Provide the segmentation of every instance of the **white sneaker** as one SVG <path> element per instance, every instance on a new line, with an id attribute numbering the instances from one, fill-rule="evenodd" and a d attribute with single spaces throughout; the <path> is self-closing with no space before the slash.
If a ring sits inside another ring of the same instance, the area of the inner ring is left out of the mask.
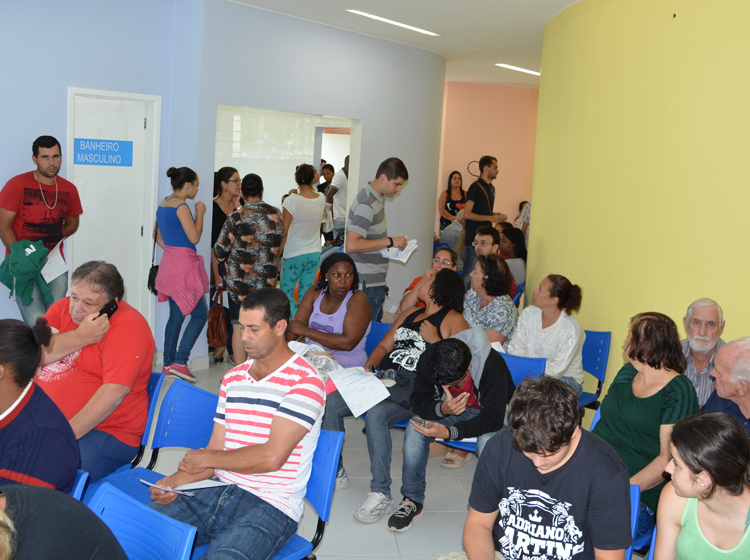
<path id="1" fill-rule="evenodd" d="M 367 494 L 367 498 L 363 504 L 354 514 L 354 518 L 364 523 L 375 523 L 384 515 L 391 513 L 393 509 L 393 502 L 392 498 L 385 494 L 377 492 L 372 492 Z"/>
<path id="2" fill-rule="evenodd" d="M 335 485 L 336 490 L 348 488 L 350 484 L 345 470 L 344 468 L 340 468 L 337 474 Z"/>

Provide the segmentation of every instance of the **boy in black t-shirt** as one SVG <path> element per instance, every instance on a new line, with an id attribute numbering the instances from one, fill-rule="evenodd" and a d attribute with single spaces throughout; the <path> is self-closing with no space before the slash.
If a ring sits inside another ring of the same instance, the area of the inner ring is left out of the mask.
<path id="1" fill-rule="evenodd" d="M 578 427 L 577 395 L 570 387 L 555 378 L 545 376 L 540 379 L 528 378 L 519 385 L 510 404 L 509 420 L 511 429 L 502 431 L 488 442 L 479 460 L 469 500 L 470 509 L 464 529 L 463 540 L 467 558 L 471 560 L 494 559 L 497 551 L 507 560 L 523 560 L 537 558 L 560 560 L 576 559 L 623 560 L 626 549 L 631 543 L 629 481 L 626 466 L 603 440 Z"/>

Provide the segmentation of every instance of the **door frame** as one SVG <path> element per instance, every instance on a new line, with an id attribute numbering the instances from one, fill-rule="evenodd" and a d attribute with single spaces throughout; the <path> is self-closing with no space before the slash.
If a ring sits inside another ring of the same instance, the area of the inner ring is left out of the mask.
<path id="1" fill-rule="evenodd" d="M 155 215 L 158 190 L 158 179 L 161 109 L 162 97 L 157 95 L 141 94 L 68 86 L 68 151 L 66 159 L 69 178 L 75 184 L 74 146 L 75 134 L 75 98 L 80 97 L 87 97 L 118 101 L 134 101 L 143 102 L 146 108 L 147 130 L 144 148 L 143 182 L 144 186 L 144 205 L 142 209 L 143 225 L 143 233 L 141 237 L 141 254 L 140 258 L 142 270 L 148 271 L 151 264 L 151 254 L 153 243 L 152 234 L 152 219 Z M 140 305 L 141 309 L 145 310 L 145 317 L 153 332 L 155 328 L 155 299 L 150 292 L 144 289 Z M 66 252 L 72 255 L 75 250 L 75 234 L 66 243 Z M 144 288 L 147 280 L 147 275 L 142 278 Z M 69 270 L 69 284 L 73 270 Z"/>

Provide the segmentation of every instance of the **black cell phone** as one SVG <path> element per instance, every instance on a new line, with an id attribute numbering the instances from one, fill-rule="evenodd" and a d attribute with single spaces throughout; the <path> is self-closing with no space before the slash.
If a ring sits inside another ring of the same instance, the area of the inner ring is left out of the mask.
<path id="1" fill-rule="evenodd" d="M 106 303 L 100 310 L 99 317 L 106 314 L 110 320 L 114 313 L 118 308 L 117 301 L 113 299 Z"/>
<path id="2" fill-rule="evenodd" d="M 423 419 L 419 417 L 415 417 L 411 419 L 411 420 L 419 424 L 424 427 L 426 427 L 426 421 Z"/>

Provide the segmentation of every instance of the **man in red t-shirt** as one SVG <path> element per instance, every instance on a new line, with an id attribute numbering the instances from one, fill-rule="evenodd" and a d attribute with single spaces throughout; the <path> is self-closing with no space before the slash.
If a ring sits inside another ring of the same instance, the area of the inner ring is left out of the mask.
<path id="1" fill-rule="evenodd" d="M 32 146 L 32 158 L 37 170 L 18 175 L 9 180 L 0 193 L 0 238 L 6 248 L 6 256 L 10 251 L 11 245 L 20 240 L 36 241 L 41 239 L 49 252 L 64 238 L 74 234 L 78 228 L 82 207 L 77 189 L 72 183 L 58 176 L 61 164 L 61 148 L 59 142 L 52 136 L 41 136 L 35 140 Z M 16 301 L 24 321 L 33 326 L 37 318 L 43 315 L 55 301 L 62 299 L 67 292 L 67 274 L 62 274 L 49 282 L 53 298 L 52 302 L 45 304 L 39 287 L 35 284 L 32 304 L 23 306 L 19 298 Z"/>
<path id="2" fill-rule="evenodd" d="M 88 472 L 92 481 L 101 478 L 131 461 L 136 454 L 145 428 L 148 404 L 147 390 L 154 354 L 154 341 L 149 325 L 139 312 L 122 300 L 124 289 L 122 277 L 113 265 L 100 261 L 91 261 L 78 267 L 72 277 L 71 295 L 55 303 L 45 315 L 54 333 L 50 346 L 43 349 L 42 365 L 37 372 L 36 382 L 58 406 L 68 420 L 79 443 L 82 469 Z M 110 301 L 117 301 L 118 307 L 110 319 L 99 311 Z"/>

